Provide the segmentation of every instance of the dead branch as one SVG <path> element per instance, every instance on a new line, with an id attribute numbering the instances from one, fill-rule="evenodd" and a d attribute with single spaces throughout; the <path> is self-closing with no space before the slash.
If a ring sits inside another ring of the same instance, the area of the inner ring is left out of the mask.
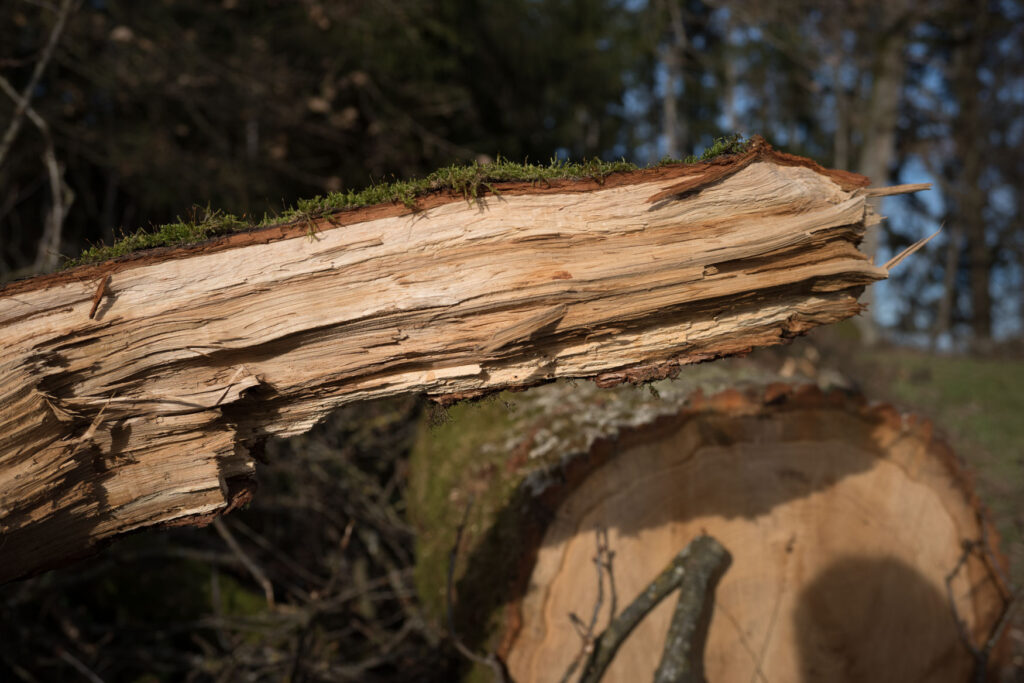
<path id="1" fill-rule="evenodd" d="M 362 208 L 315 220 L 318 240 L 306 240 L 310 219 L 12 283 L 0 290 L 0 434 L 0 532 L 5 554 L 0 581 L 42 570 L 124 532 L 155 525 L 202 524 L 245 503 L 253 494 L 254 451 L 269 437 L 301 434 L 340 405 L 397 395 L 424 394 L 443 404 L 562 378 L 589 377 L 602 387 L 674 376 L 684 366 L 787 341 L 814 327 L 856 315 L 861 288 L 888 275 L 855 248 L 872 216 L 861 176 L 820 168 L 811 161 L 775 152 L 761 142 L 749 152 L 714 162 L 617 174 L 598 181 L 564 180 L 542 186 L 506 183 L 497 202 L 486 193 L 471 204 L 454 192 L 421 197 L 415 211 L 399 203 Z M 77 440 L 95 422 L 88 444 Z"/>
<path id="2" fill-rule="evenodd" d="M 703 644 L 710 615 L 714 587 L 730 561 L 730 554 L 711 536 L 702 536 L 689 543 L 630 605 L 610 624 L 597 640 L 580 678 L 580 683 L 598 683 L 622 643 L 645 616 L 678 587 L 682 589 L 661 664 L 656 675 L 656 681 L 702 681 Z"/>

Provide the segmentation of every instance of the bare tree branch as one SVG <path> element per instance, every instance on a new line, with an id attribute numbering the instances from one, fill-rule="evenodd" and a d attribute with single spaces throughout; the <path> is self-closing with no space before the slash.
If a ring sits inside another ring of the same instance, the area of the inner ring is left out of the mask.
<path id="1" fill-rule="evenodd" d="M 63 0 L 58 11 L 57 18 L 48 40 L 28 82 L 20 95 L 15 98 L 15 111 L 0 143 L 0 165 L 2 165 L 20 129 L 23 117 L 27 115 L 32 95 L 40 79 L 52 57 L 56 46 L 63 31 L 72 7 L 74 0 Z"/>
<path id="2" fill-rule="evenodd" d="M 710 602 L 708 598 L 721 574 L 731 561 L 731 555 L 713 537 L 704 535 L 697 538 L 687 545 L 629 606 L 611 623 L 598 639 L 581 675 L 580 683 L 598 683 L 621 645 L 644 617 L 677 588 L 684 587 L 681 602 L 688 603 L 676 609 L 692 612 L 690 625 L 696 627 L 699 622 L 699 616 Z M 694 639 L 684 651 L 689 662 L 695 656 L 703 656 L 702 630 L 698 628 L 686 629 L 673 626 L 669 633 L 670 643 L 673 635 L 684 632 Z M 684 676 L 664 680 L 692 681 L 701 679 Z M 692 611 L 694 595 L 701 608 Z M 700 653 L 696 652 L 699 639 Z"/>
<path id="3" fill-rule="evenodd" d="M 56 268 L 64 222 L 69 208 L 74 199 L 74 194 L 63 178 L 63 169 L 57 160 L 55 148 L 48 124 L 34 109 L 11 85 L 4 77 L 0 76 L 0 87 L 16 104 L 40 131 L 45 143 L 44 157 L 48 174 L 51 196 L 51 205 L 38 246 L 34 267 L 36 272 L 50 272 Z"/>
<path id="4" fill-rule="evenodd" d="M 268 607 L 273 610 L 275 604 L 273 586 L 266 574 L 244 550 L 221 517 L 216 517 L 213 521 L 214 528 L 261 587 L 265 595 Z"/>

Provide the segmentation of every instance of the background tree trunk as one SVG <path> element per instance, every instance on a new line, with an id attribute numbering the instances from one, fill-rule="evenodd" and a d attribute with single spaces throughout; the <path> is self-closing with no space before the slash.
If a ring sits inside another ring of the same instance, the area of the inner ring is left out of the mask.
<path id="1" fill-rule="evenodd" d="M 663 129 L 667 156 L 674 159 L 682 159 L 689 148 L 688 119 L 678 114 L 679 87 L 683 89 L 683 96 L 688 95 L 685 78 L 686 51 L 688 47 L 686 31 L 679 2 L 675 0 L 661 0 L 659 7 L 667 16 L 669 38 L 662 48 L 663 55 L 662 60 L 665 70 L 665 84 L 662 98 L 663 110 Z"/>
<path id="2" fill-rule="evenodd" d="M 872 179 L 873 183 L 881 185 L 889 181 L 890 170 L 896 154 L 896 133 L 903 92 L 903 79 L 905 66 L 906 32 L 912 10 L 900 3 L 886 5 L 874 60 L 871 67 L 872 85 L 867 105 L 864 109 L 863 125 L 860 131 L 863 139 L 858 166 L 860 172 Z M 878 342 L 879 334 L 875 313 L 871 311 L 857 320 L 864 342 L 869 346 Z M 877 227 L 866 232 L 863 248 L 868 257 L 877 259 L 881 229 Z M 873 292 L 867 291 L 861 301 L 870 306 L 873 302 Z M 874 200 L 873 209 L 880 214 L 881 198 Z"/>
<path id="3" fill-rule="evenodd" d="M 958 156 L 962 164 L 962 173 L 957 200 L 957 218 L 963 225 L 966 236 L 970 281 L 972 348 L 980 352 L 989 351 L 992 344 L 991 297 L 990 288 L 991 254 L 987 241 L 987 226 L 984 215 L 987 193 L 982 184 L 981 173 L 984 144 L 979 138 L 985 134 L 981 127 L 980 101 L 977 95 L 982 89 L 980 77 L 988 11 L 985 3 L 962 8 L 961 41 L 955 51 L 953 80 L 959 104 L 959 113 L 954 130 L 954 140 Z"/>

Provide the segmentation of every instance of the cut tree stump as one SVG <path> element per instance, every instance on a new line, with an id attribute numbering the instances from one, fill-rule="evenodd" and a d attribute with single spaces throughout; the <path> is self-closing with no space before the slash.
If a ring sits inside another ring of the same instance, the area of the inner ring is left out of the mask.
<path id="1" fill-rule="evenodd" d="M 877 222 L 866 201 L 873 193 L 915 191 L 921 186 L 869 190 L 864 176 L 823 169 L 807 159 L 781 154 L 758 140 L 748 152 L 701 163 L 612 174 L 601 179 L 502 184 L 472 200 L 445 190 L 418 198 L 414 210 L 399 203 L 344 211 L 322 218 L 241 233 L 196 245 L 145 251 L 122 259 L 10 284 L 0 290 L 0 511 L 0 582 L 27 575 L 84 553 L 101 540 L 151 525 L 201 524 L 242 504 L 253 494 L 253 452 L 266 437 L 300 434 L 341 404 L 404 393 L 421 393 L 445 402 L 567 377 L 593 377 L 601 387 L 674 375 L 681 366 L 779 343 L 814 327 L 856 315 L 863 286 L 887 276 L 887 267 L 871 264 L 856 248 L 867 226 Z"/>
<path id="2" fill-rule="evenodd" d="M 452 410 L 452 423 L 422 432 L 411 463 L 410 515 L 418 527 L 417 583 L 426 606 L 441 610 L 443 581 L 455 521 L 471 506 L 456 568 L 456 631 L 469 647 L 497 652 L 517 682 L 559 681 L 583 646 L 572 613 L 585 625 L 600 604 L 595 634 L 605 629 L 614 603 L 620 613 L 684 546 L 705 533 L 718 540 L 733 557 L 717 588 L 703 663 L 709 682 L 743 681 L 969 681 L 976 666 L 996 666 L 1005 651 L 987 646 L 1007 606 L 1006 566 L 992 527 L 958 461 L 927 422 L 848 393 L 777 384 L 707 395 L 683 380 L 655 382 L 659 398 L 629 387 L 599 393 L 589 386 L 550 385 L 502 401 Z M 602 681 L 651 681 L 662 654 L 675 600 L 666 599 L 640 623 L 616 655 Z M 613 554 L 614 594 L 606 582 L 599 598 L 595 560 L 600 542 Z M 725 374 L 694 373 L 711 391 L 736 382 Z"/>

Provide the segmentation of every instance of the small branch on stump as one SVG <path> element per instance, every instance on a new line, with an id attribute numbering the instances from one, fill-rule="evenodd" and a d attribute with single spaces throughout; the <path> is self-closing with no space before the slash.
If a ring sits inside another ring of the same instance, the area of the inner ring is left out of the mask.
<path id="1" fill-rule="evenodd" d="M 716 586 L 731 562 L 730 554 L 713 537 L 705 536 L 694 541 L 709 540 L 701 548 L 703 554 L 694 558 L 691 572 L 683 577 L 678 600 L 666 640 L 663 656 L 653 683 L 701 683 L 705 682 L 703 660 L 706 642 L 714 605 L 714 595 Z"/>
<path id="2" fill-rule="evenodd" d="M 621 645 L 641 620 L 675 589 L 680 588 L 681 593 L 666 645 L 666 651 L 656 676 L 656 681 L 701 681 L 703 668 L 700 663 L 707 631 L 714 587 L 731 560 L 730 553 L 713 538 L 705 535 L 699 537 L 686 546 L 631 604 L 612 622 L 597 640 L 580 679 L 580 683 L 598 683 Z"/>
<path id="3" fill-rule="evenodd" d="M 570 618 L 582 641 L 580 650 L 563 675 L 560 683 L 568 683 L 581 662 L 587 654 L 593 651 L 595 629 L 604 603 L 604 577 L 606 572 L 608 577 L 610 600 L 610 619 L 614 618 L 617 611 L 617 598 L 612 567 L 615 553 L 610 548 L 607 529 L 602 526 L 595 530 L 597 549 L 593 561 L 597 570 L 597 596 L 592 612 L 590 621 L 587 625 L 574 613 L 570 613 Z"/>

